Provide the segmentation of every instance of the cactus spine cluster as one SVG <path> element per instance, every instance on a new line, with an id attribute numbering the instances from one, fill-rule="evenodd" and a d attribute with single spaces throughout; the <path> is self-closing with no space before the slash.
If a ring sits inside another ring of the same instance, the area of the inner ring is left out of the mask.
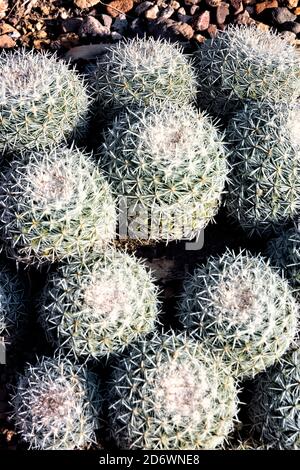
<path id="1" fill-rule="evenodd" d="M 125 253 L 111 250 L 106 252 L 102 257 L 94 256 L 87 260 L 75 260 L 59 267 L 58 272 L 50 275 L 40 302 L 40 320 L 50 341 L 61 349 L 65 348 L 75 356 L 87 359 L 97 359 L 112 353 L 119 353 L 129 344 L 154 330 L 157 321 L 158 311 L 157 287 L 153 283 L 152 276 L 138 259 Z"/>
<path id="2" fill-rule="evenodd" d="M 259 101 L 263 99 L 271 102 L 284 101 L 288 102 L 299 95 L 300 87 L 300 59 L 294 47 L 271 30 L 262 31 L 254 27 L 236 27 L 230 26 L 224 31 L 220 31 L 216 38 L 204 42 L 195 53 L 199 87 L 199 103 L 217 115 L 223 116 L 242 107 L 245 99 Z"/>
<path id="3" fill-rule="evenodd" d="M 25 289 L 20 278 L 14 273 L 6 265 L 1 262 L 0 265 L 0 341 L 3 336 L 5 345 L 15 344 L 22 334 L 23 328 L 26 322 L 26 315 L 27 311 L 26 306 L 26 298 Z"/>
<path id="4" fill-rule="evenodd" d="M 95 431 L 98 427 L 98 415 L 101 403 L 98 384 L 96 376 L 81 366 L 75 366 L 65 359 L 52 359 L 45 357 L 41 357 L 34 366 L 28 364 L 23 375 L 19 376 L 11 402 L 13 409 L 12 417 L 15 421 L 17 430 L 21 438 L 28 443 L 30 449 L 49 450 L 66 450 L 81 449 L 95 441 Z"/>
<path id="5" fill-rule="evenodd" d="M 196 111 L 191 107 L 169 105 L 162 108 L 152 108 L 121 114 L 105 134 L 103 146 L 99 149 L 100 164 L 106 173 L 116 196 L 125 197 L 129 214 L 135 214 L 134 224 L 137 230 L 133 235 L 138 238 L 165 240 L 192 238 L 216 215 L 227 176 L 228 170 L 222 138 L 215 126 L 207 116 Z M 151 223 L 148 231 L 149 218 Z"/>
<path id="6" fill-rule="evenodd" d="M 57 147 L 49 150 L 38 151 L 13 159 L 4 170 L 0 178 L 0 205 L 1 209 L 0 226 L 0 235 L 7 245 L 8 253 L 19 261 L 30 263 L 40 264 L 82 255 L 96 245 L 100 250 L 114 237 L 116 220 L 115 207 L 109 186 L 91 158 L 75 148 Z"/>
<path id="7" fill-rule="evenodd" d="M 98 108 L 116 112 L 123 108 L 140 106 L 146 107 L 155 102 L 156 104 L 171 103 L 182 105 L 187 105 L 195 100 L 197 90 L 195 73 L 187 55 L 184 55 L 180 46 L 161 40 L 135 38 L 135 39 L 121 42 L 110 48 L 108 52 L 100 58 L 96 67 L 91 75 L 91 82 L 98 104 Z"/>
<path id="8" fill-rule="evenodd" d="M 270 368 L 264 373 L 257 377 L 254 390 L 252 402 L 250 404 L 249 413 L 253 421 L 254 427 L 260 438 L 269 448 L 296 450 L 300 450 L 300 410 L 299 406 L 300 400 L 300 350 L 298 345 L 298 348 L 287 353 L 277 364 Z"/>
<path id="9" fill-rule="evenodd" d="M 228 211 L 232 218 L 238 222 L 248 235 L 267 236 L 282 229 L 282 227 L 297 217 L 300 209 L 300 127 L 300 107 L 295 105 L 259 103 L 252 102 L 246 104 L 243 110 L 237 113 L 231 121 L 228 128 L 227 140 L 231 146 L 231 161 L 233 168 L 230 178 L 227 202 Z"/>
<path id="10" fill-rule="evenodd" d="M 228 250 L 222 256 L 209 258 L 207 264 L 197 267 L 192 275 L 186 280 L 179 308 L 179 317 L 186 329 L 209 350 L 220 355 L 225 362 L 231 366 L 234 375 L 241 377 L 251 377 L 264 370 L 278 360 L 285 352 L 292 342 L 296 334 L 298 314 L 298 308 L 287 282 L 260 256 L 253 256 L 244 251 L 236 254 Z"/>
<path id="11" fill-rule="evenodd" d="M 132 347 L 127 355 L 114 367 L 110 395 L 110 424 L 113 435 L 119 447 L 127 449 L 136 449 L 140 448 L 149 450 L 172 449 L 211 449 L 222 445 L 232 429 L 237 410 L 237 397 L 234 381 L 220 361 L 204 353 L 199 345 L 182 335 L 171 333 L 153 337 L 148 341 L 144 341 Z"/>
<path id="12" fill-rule="evenodd" d="M 39 148 L 60 142 L 71 137 L 79 137 L 85 133 L 90 99 L 83 81 L 79 76 L 62 61 L 58 60 L 54 54 L 29 52 L 21 49 L 11 52 L 1 51 L 0 58 L 0 151 L 30 149 Z"/>

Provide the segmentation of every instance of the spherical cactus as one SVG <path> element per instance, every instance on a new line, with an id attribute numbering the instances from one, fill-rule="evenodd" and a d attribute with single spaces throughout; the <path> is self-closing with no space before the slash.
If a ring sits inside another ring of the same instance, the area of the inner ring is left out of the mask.
<path id="1" fill-rule="evenodd" d="M 112 353 L 119 353 L 128 345 L 154 329 L 157 321 L 158 311 L 157 288 L 154 284 L 151 275 L 140 261 L 134 257 L 114 250 L 109 250 L 101 257 L 92 257 L 87 260 L 74 261 L 60 267 L 56 273 L 51 274 L 45 287 L 39 306 L 40 320 L 50 341 L 60 348 L 69 350 L 74 356 L 89 359 L 97 359 Z"/>
<path id="2" fill-rule="evenodd" d="M 45 53 L 38 53 L 30 52 L 21 49 L 10 52 L 2 51 L 0 55 L 0 80 L 1 84 L 0 97 L 0 151 L 30 149 L 38 148 L 62 141 L 71 137 L 79 137 L 86 131 L 88 110 L 90 101 L 83 80 L 71 69 L 63 61 L 59 61 L 56 56 Z"/>
<path id="3" fill-rule="evenodd" d="M 13 411 L 12 417 L 16 424 L 16 428 L 21 438 L 28 444 L 31 449 L 50 450 L 66 450 L 81 449 L 95 441 L 95 430 L 99 427 L 98 418 L 101 402 L 99 388 L 96 375 L 87 371 L 84 367 L 74 366 L 65 359 L 53 359 L 41 357 L 34 366 L 28 364 L 23 375 L 20 375 L 11 400 Z"/>
<path id="4" fill-rule="evenodd" d="M 225 362 L 232 368 L 233 374 L 239 377 L 251 377 L 267 368 L 280 358 L 291 344 L 296 333 L 298 313 L 297 304 L 286 281 L 260 256 L 253 256 L 246 252 L 241 252 L 237 255 L 227 250 L 221 257 L 209 257 L 206 265 L 197 267 L 194 272 L 185 282 L 181 301 L 179 305 L 179 317 L 186 329 L 209 350 L 220 355 Z"/>
<path id="5" fill-rule="evenodd" d="M 200 114 L 191 107 L 179 107 L 170 105 L 163 108 L 151 108 L 121 115 L 105 134 L 104 143 L 99 151 L 101 167 L 105 170 L 116 196 L 126 197 L 129 222 L 132 214 L 136 217 L 131 223 L 132 237 L 148 239 L 165 240 L 192 238 L 216 215 L 227 176 L 228 170 L 222 139 L 214 125 L 206 115 Z"/>
<path id="6" fill-rule="evenodd" d="M 257 377 L 255 384 L 252 402 L 250 404 L 249 413 L 253 422 L 255 430 L 260 436 L 261 441 L 269 447 L 279 449 L 300 450 L 300 410 L 299 406 L 300 400 L 300 347 L 286 354 L 279 363 L 269 369 L 264 373 Z"/>
<path id="7" fill-rule="evenodd" d="M 277 237 L 270 240 L 267 246 L 267 250 L 266 251 L 273 264 L 277 266 L 283 270 L 291 285 L 298 291 L 300 288 L 300 233 L 298 229 L 294 228 L 290 228 L 282 233 Z"/>
<path id="8" fill-rule="evenodd" d="M 229 125 L 227 139 L 232 148 L 231 159 L 233 170 L 230 178 L 229 195 L 226 202 L 230 216 L 239 223 L 248 235 L 268 236 L 279 230 L 298 215 L 300 208 L 300 126 L 300 105 L 288 107 L 283 104 L 252 103 L 247 104 L 243 111 L 236 114 Z"/>
<path id="9" fill-rule="evenodd" d="M 0 177 L 0 205 L 1 209 L 0 228 L 0 236 L 7 244 L 9 254 L 19 261 L 40 264 L 76 256 L 84 253 L 95 245 L 101 249 L 114 236 L 116 219 L 114 202 L 108 184 L 91 159 L 75 148 L 68 149 L 63 147 L 40 151 L 36 151 L 21 158 L 16 158 L 10 163 Z"/>
<path id="10" fill-rule="evenodd" d="M 136 449 L 140 448 L 148 450 L 173 449 L 212 449 L 222 445 L 227 436 L 231 432 L 237 411 L 237 397 L 235 385 L 224 364 L 203 352 L 198 344 L 182 335 L 171 334 L 155 335 L 148 341 L 141 342 L 133 347 L 128 354 L 114 367 L 110 392 L 110 405 L 109 415 L 111 431 L 119 447 L 126 449 Z"/>
<path id="11" fill-rule="evenodd" d="M 283 100 L 287 102 L 299 95 L 300 87 L 300 60 L 295 48 L 272 31 L 261 31 L 254 27 L 236 27 L 230 26 L 224 31 L 220 31 L 216 38 L 204 42 L 195 53 L 199 87 L 199 103 L 217 115 L 223 116 L 242 107 L 244 99 L 258 100 L 265 99 L 272 102 Z"/>
<path id="12" fill-rule="evenodd" d="M 99 111 L 104 108 L 105 114 L 118 111 L 120 109 L 135 106 L 147 107 L 152 103 L 161 104 L 166 102 L 181 105 L 185 105 L 194 101 L 196 97 L 197 83 L 194 71 L 188 57 L 182 53 L 182 48 L 177 45 L 161 40 L 135 38 L 135 39 L 119 43 L 111 47 L 107 53 L 100 58 L 97 65 L 91 74 L 90 82 L 94 90 Z"/>
<path id="13" fill-rule="evenodd" d="M 0 265 L 0 342 L 2 337 L 5 346 L 16 345 L 23 332 L 27 317 L 26 313 L 27 311 L 26 305 L 27 301 L 24 287 L 20 278 L 14 273 L 7 266 L 1 262 Z"/>

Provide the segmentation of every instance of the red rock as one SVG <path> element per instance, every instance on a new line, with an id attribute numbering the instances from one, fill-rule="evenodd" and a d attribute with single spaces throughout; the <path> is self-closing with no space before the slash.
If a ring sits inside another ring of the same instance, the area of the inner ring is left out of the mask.
<path id="1" fill-rule="evenodd" d="M 205 42 L 206 38 L 202 35 L 198 33 L 194 35 L 193 38 L 195 40 L 199 43 L 201 44 L 201 43 Z"/>
<path id="2" fill-rule="evenodd" d="M 242 12 L 244 8 L 243 5 L 242 0 L 230 0 L 230 3 L 233 8 L 235 11 L 234 13 L 235 15 L 240 13 Z"/>
<path id="3" fill-rule="evenodd" d="M 295 9 L 293 12 L 296 16 L 300 15 L 300 7 L 296 8 Z"/>
<path id="4" fill-rule="evenodd" d="M 243 13 L 238 14 L 235 20 L 235 24 L 242 25 L 248 25 L 255 24 L 255 20 L 252 19 L 249 14 L 248 11 L 244 11 Z"/>
<path id="5" fill-rule="evenodd" d="M 0 19 L 4 18 L 6 14 L 6 12 L 8 8 L 8 0 L 0 0 Z"/>
<path id="6" fill-rule="evenodd" d="M 96 5 L 96 4 L 100 3 L 100 0 L 74 0 L 74 2 L 77 7 L 81 9 L 86 9 Z"/>
<path id="7" fill-rule="evenodd" d="M 220 25 L 224 24 L 226 19 L 229 14 L 229 6 L 227 3 L 223 2 L 222 1 L 218 7 L 217 6 L 216 19 L 218 24 Z"/>
<path id="8" fill-rule="evenodd" d="M 193 22 L 193 26 L 196 31 L 204 31 L 208 29 L 210 22 L 210 12 L 207 10 L 206 10 L 196 17 Z"/>
<path id="9" fill-rule="evenodd" d="M 120 13 L 126 13 L 132 9 L 134 4 L 132 0 L 113 0 L 108 4 L 106 8 L 107 12 L 110 16 L 115 17 L 119 16 Z"/>
<path id="10" fill-rule="evenodd" d="M 8 34 L 5 34 L 0 36 L 0 49 L 3 48 L 11 48 L 15 47 L 16 43 Z"/>
<path id="11" fill-rule="evenodd" d="M 210 37 L 210 38 L 214 38 L 216 37 L 218 33 L 218 29 L 216 25 L 212 24 L 208 27 L 208 30 L 207 31 Z"/>
<path id="12" fill-rule="evenodd" d="M 267 0 L 259 4 L 258 2 L 255 6 L 255 8 L 256 14 L 260 14 L 267 9 L 272 8 L 277 8 L 278 6 L 278 1 L 276 0 Z"/>

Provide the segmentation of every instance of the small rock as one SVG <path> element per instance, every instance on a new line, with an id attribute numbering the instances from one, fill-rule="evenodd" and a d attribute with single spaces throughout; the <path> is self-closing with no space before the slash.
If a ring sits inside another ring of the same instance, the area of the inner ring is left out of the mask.
<path id="1" fill-rule="evenodd" d="M 16 46 L 16 44 L 15 40 L 8 35 L 9 34 L 5 34 L 0 36 L 0 48 L 12 48 Z"/>
<path id="2" fill-rule="evenodd" d="M 6 12 L 8 8 L 8 0 L 0 0 L 0 20 L 4 18 L 6 14 Z"/>
<path id="3" fill-rule="evenodd" d="M 293 42 L 296 38 L 296 34 L 290 31 L 283 31 L 280 35 L 283 39 L 289 42 Z"/>
<path id="4" fill-rule="evenodd" d="M 300 34 L 300 23 L 292 21 L 284 23 L 281 26 L 282 29 L 283 27 L 283 30 L 289 31 L 297 35 Z"/>
<path id="5" fill-rule="evenodd" d="M 158 20 L 153 20 L 149 21 L 148 26 L 149 31 L 155 39 L 162 38 L 172 41 L 177 41 L 182 39 L 186 39 L 190 40 L 193 36 L 194 32 L 193 28 L 189 25 L 185 23 L 178 22 L 171 19 L 161 18 L 156 19 Z"/>
<path id="6" fill-rule="evenodd" d="M 167 8 L 162 9 L 160 13 L 160 17 L 166 18 L 170 18 L 174 13 L 175 9 L 170 6 L 165 7 Z"/>
<path id="7" fill-rule="evenodd" d="M 207 31 L 209 35 L 212 39 L 216 37 L 218 33 L 218 29 L 216 25 L 215 24 L 211 24 L 208 28 Z"/>
<path id="8" fill-rule="evenodd" d="M 186 15 L 186 10 L 182 7 L 178 9 L 177 13 L 181 15 Z"/>
<path id="9" fill-rule="evenodd" d="M 7 23 L 4 23 L 0 24 L 0 35 L 4 35 L 6 34 L 15 40 L 19 38 L 20 38 L 21 35 L 19 31 L 9 24 Z"/>
<path id="10" fill-rule="evenodd" d="M 267 0 L 256 4 L 255 7 L 256 14 L 260 14 L 267 9 L 272 8 L 276 8 L 278 7 L 278 3 L 277 0 Z"/>
<path id="11" fill-rule="evenodd" d="M 256 27 L 257 29 L 265 32 L 269 30 L 270 28 L 270 26 L 264 23 L 256 21 L 256 23 L 255 21 Z"/>
<path id="12" fill-rule="evenodd" d="M 175 10 L 178 10 L 180 8 L 180 4 L 177 0 L 173 0 L 170 2 L 170 6 Z"/>
<path id="13" fill-rule="evenodd" d="M 285 6 L 291 9 L 296 8 L 298 4 L 298 0 L 279 0 L 279 5 L 285 7 Z"/>
<path id="14" fill-rule="evenodd" d="M 197 31 L 203 31 L 207 30 L 210 24 L 210 12 L 207 10 L 206 10 L 195 18 L 193 22 L 193 26 L 196 32 Z"/>
<path id="15" fill-rule="evenodd" d="M 152 19 L 152 20 L 157 18 L 159 14 L 159 7 L 156 5 L 155 5 L 149 9 L 145 12 L 145 17 L 148 19 Z"/>
<path id="16" fill-rule="evenodd" d="M 282 24 L 288 22 L 293 22 L 297 18 L 288 8 L 284 7 L 278 7 L 280 8 L 276 8 L 272 11 L 272 15 L 273 21 L 277 24 Z"/>
<path id="17" fill-rule="evenodd" d="M 101 22 L 106 28 L 110 29 L 112 24 L 112 18 L 108 15 L 104 14 L 100 14 L 99 17 Z"/>
<path id="18" fill-rule="evenodd" d="M 242 12 L 244 8 L 242 0 L 230 0 L 230 3 L 234 10 L 234 14 L 236 15 Z"/>
<path id="19" fill-rule="evenodd" d="M 206 4 L 211 7 L 215 8 L 215 7 L 219 6 L 222 0 L 205 0 Z"/>
<path id="20" fill-rule="evenodd" d="M 184 0 L 185 5 L 188 6 L 195 5 L 199 4 L 201 0 Z"/>
<path id="21" fill-rule="evenodd" d="M 119 41 L 123 39 L 123 36 L 119 33 L 115 31 L 114 31 L 111 33 L 111 37 L 113 41 Z"/>
<path id="22" fill-rule="evenodd" d="M 250 16 L 248 11 L 246 10 L 242 13 L 238 14 L 234 22 L 235 24 L 240 25 L 250 25 L 255 24 L 255 20 L 253 20 Z"/>
<path id="23" fill-rule="evenodd" d="M 106 6 L 107 12 L 110 16 L 115 17 L 119 16 L 120 13 L 126 13 L 132 9 L 134 4 L 133 5 L 133 0 L 113 0 Z"/>
<path id="24" fill-rule="evenodd" d="M 134 9 L 135 13 L 139 16 L 141 15 L 154 5 L 153 2 L 147 1 L 141 3 Z"/>
<path id="25" fill-rule="evenodd" d="M 81 18 L 66 18 L 62 23 L 62 29 L 63 33 L 65 33 L 72 32 L 77 33 L 79 29 L 83 22 L 83 19 Z"/>
<path id="26" fill-rule="evenodd" d="M 101 2 L 99 1 L 101 0 L 74 0 L 75 5 L 79 8 L 82 9 L 86 9 L 94 6 Z"/>
<path id="27" fill-rule="evenodd" d="M 299 7 L 294 10 L 294 14 L 297 16 L 300 16 L 300 7 Z"/>
<path id="28" fill-rule="evenodd" d="M 191 15 L 195 15 L 199 9 L 199 6 L 197 5 L 192 5 L 190 9 L 190 13 Z"/>
<path id="29" fill-rule="evenodd" d="M 104 26 L 95 18 L 91 16 L 87 16 L 83 21 L 83 22 L 79 30 L 79 36 L 83 37 L 92 36 L 106 36 L 110 34 L 110 30 Z"/>
<path id="30" fill-rule="evenodd" d="M 193 37 L 193 39 L 197 41 L 197 42 L 201 44 L 201 43 L 205 42 L 206 38 L 202 35 L 198 33 L 196 33 Z"/>
<path id="31" fill-rule="evenodd" d="M 223 25 L 224 24 L 226 19 L 229 14 L 229 6 L 227 3 L 223 2 L 222 1 L 218 7 L 217 6 L 216 16 L 216 20 L 219 25 Z"/>
<path id="32" fill-rule="evenodd" d="M 112 31 L 114 31 L 120 34 L 120 35 L 124 35 L 126 32 L 128 28 L 128 22 L 126 17 L 127 16 L 123 14 L 118 17 L 115 20 L 112 27 Z"/>

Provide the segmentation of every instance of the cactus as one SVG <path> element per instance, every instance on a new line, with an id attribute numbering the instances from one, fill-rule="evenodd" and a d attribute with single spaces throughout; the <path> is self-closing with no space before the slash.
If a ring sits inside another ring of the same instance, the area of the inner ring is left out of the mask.
<path id="1" fill-rule="evenodd" d="M 116 219 L 114 204 L 108 184 L 91 159 L 75 148 L 68 149 L 63 147 L 40 151 L 36 151 L 10 162 L 0 178 L 0 205 L 2 213 L 0 220 L 0 234 L 7 244 L 7 249 L 10 256 L 20 261 L 39 265 L 45 262 L 53 262 L 57 260 L 70 258 L 84 253 L 95 245 L 101 248 L 114 236 Z"/>
<path id="2" fill-rule="evenodd" d="M 125 357 L 114 366 L 111 380 L 110 397 L 109 422 L 112 434 L 120 448 L 155 450 L 164 449 L 211 449 L 222 446 L 229 433 L 231 432 L 237 411 L 237 396 L 234 381 L 221 361 L 203 353 L 200 345 L 182 335 L 169 334 L 163 333 L 133 346 Z"/>
<path id="3" fill-rule="evenodd" d="M 299 214 L 300 206 L 300 126 L 300 106 L 293 104 L 288 107 L 281 103 L 276 104 L 258 103 L 246 103 L 244 110 L 236 114 L 229 124 L 227 138 L 232 147 L 231 158 L 233 169 L 230 179 L 227 202 L 228 212 L 232 218 L 238 222 L 248 235 L 268 236 L 279 231 Z"/>
<path id="4" fill-rule="evenodd" d="M 14 273 L 6 265 L 1 262 L 0 267 L 0 342 L 2 337 L 6 346 L 14 345 L 15 346 L 22 335 L 27 318 L 26 297 L 24 287 L 20 278 Z"/>
<path id="5" fill-rule="evenodd" d="M 299 347 L 285 354 L 279 363 L 270 368 L 264 373 L 256 378 L 253 396 L 249 409 L 249 414 L 253 422 L 255 431 L 260 435 L 260 440 L 270 448 L 296 450 L 300 450 L 300 389 L 299 385 L 300 371 L 300 350 Z"/>
<path id="6" fill-rule="evenodd" d="M 147 107 L 154 102 L 157 104 L 172 103 L 179 105 L 186 105 L 195 101 L 197 88 L 195 73 L 187 55 L 184 55 L 180 46 L 161 40 L 135 38 L 135 39 L 118 43 L 110 48 L 107 53 L 100 58 L 90 77 L 90 82 L 96 97 L 98 111 L 104 110 L 105 114 L 116 114 L 120 109 L 135 106 Z"/>
<path id="7" fill-rule="evenodd" d="M 221 356 L 224 361 L 231 367 L 234 375 L 243 378 L 253 377 L 277 361 L 285 352 L 291 344 L 296 333 L 298 314 L 298 307 L 286 280 L 260 256 L 255 256 L 243 251 L 237 255 L 228 249 L 222 256 L 209 258 L 206 265 L 198 266 L 185 282 L 183 294 L 179 306 L 178 315 L 185 328 L 208 349 Z"/>
<path id="8" fill-rule="evenodd" d="M 99 427 L 98 418 L 101 402 L 99 391 L 99 386 L 96 375 L 81 366 L 74 366 L 67 359 L 41 357 L 34 366 L 27 364 L 24 374 L 20 374 L 11 401 L 13 412 L 11 418 L 15 421 L 17 430 L 22 439 L 28 443 L 30 449 L 49 450 L 67 450 L 80 449 L 95 442 L 95 430 Z"/>
<path id="9" fill-rule="evenodd" d="M 220 31 L 216 38 L 204 42 L 195 53 L 199 87 L 199 103 L 217 116 L 229 115 L 243 106 L 243 100 L 248 99 L 259 101 L 263 99 L 271 102 L 284 101 L 288 102 L 299 95 L 300 89 L 300 61 L 295 48 L 272 31 L 262 31 L 254 27 L 238 27 L 230 26 L 224 31 Z"/>
<path id="10" fill-rule="evenodd" d="M 195 237 L 216 214 L 227 176 L 228 170 L 222 139 L 214 125 L 206 115 L 200 114 L 191 107 L 169 105 L 162 108 L 150 108 L 133 112 L 128 112 L 118 117 L 105 134 L 103 146 L 99 148 L 100 164 L 105 171 L 116 195 L 126 198 L 129 216 L 139 214 L 131 225 L 137 228 L 132 237 L 159 240 L 168 240 Z M 151 220 L 150 230 L 148 230 L 148 216 Z"/>
<path id="11" fill-rule="evenodd" d="M 21 50 L 11 52 L 1 51 L 0 59 L 0 153 L 7 150 L 38 149 L 51 144 L 58 143 L 68 138 L 74 137 L 79 138 L 86 130 L 90 98 L 83 80 L 63 62 L 58 60 L 56 56 L 45 53 L 36 53 L 32 51 Z"/>
<path id="12" fill-rule="evenodd" d="M 267 246 L 267 253 L 273 263 L 284 271 L 285 274 L 291 285 L 297 292 L 300 288 L 300 234 L 298 229 L 294 228 L 287 229 L 289 230 L 284 231 L 277 237 L 270 240 Z"/>
<path id="13" fill-rule="evenodd" d="M 133 256 L 114 250 L 109 250 L 101 257 L 92 257 L 87 260 L 75 260 L 59 268 L 57 272 L 50 275 L 39 304 L 40 321 L 44 328 L 49 340 L 61 349 L 67 348 L 74 356 L 89 359 L 98 359 L 109 354 L 121 352 L 127 345 L 154 330 L 157 321 L 158 311 L 157 289 L 153 282 L 151 274 L 146 271 L 144 265 Z"/>

